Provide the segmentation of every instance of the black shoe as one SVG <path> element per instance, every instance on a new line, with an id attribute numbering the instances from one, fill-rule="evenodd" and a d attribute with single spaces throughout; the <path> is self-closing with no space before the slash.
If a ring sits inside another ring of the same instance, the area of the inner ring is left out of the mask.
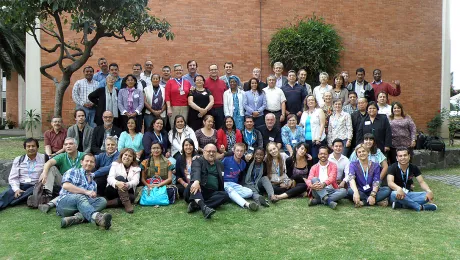
<path id="1" fill-rule="evenodd" d="M 197 211 L 201 209 L 200 208 L 198 204 L 193 200 L 188 204 L 187 211 L 187 213 L 192 213 Z"/>
<path id="2" fill-rule="evenodd" d="M 250 204 L 249 202 L 248 209 L 250 209 L 252 211 L 257 211 L 259 209 L 259 205 L 257 203 L 253 202 L 251 202 Z"/>
<path id="3" fill-rule="evenodd" d="M 204 208 L 202 210 L 203 215 L 205 219 L 210 219 L 212 215 L 216 212 L 214 209 L 207 206 L 204 206 Z"/>
<path id="4" fill-rule="evenodd" d="M 270 206 L 268 202 L 268 200 L 266 200 L 263 196 L 259 196 L 258 202 L 261 203 L 259 204 L 265 207 L 269 207 Z"/>

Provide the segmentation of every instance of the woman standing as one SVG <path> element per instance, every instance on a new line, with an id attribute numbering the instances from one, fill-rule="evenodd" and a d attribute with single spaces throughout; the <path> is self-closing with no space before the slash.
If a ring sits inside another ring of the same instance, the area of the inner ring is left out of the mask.
<path id="1" fill-rule="evenodd" d="M 118 127 L 123 128 L 119 121 L 118 98 L 118 89 L 115 87 L 114 89 L 115 78 L 109 74 L 106 78 L 106 86 L 103 88 L 99 88 L 94 91 L 88 95 L 88 99 L 93 103 L 96 104 L 96 112 L 94 120 L 97 126 L 103 125 L 104 123 L 102 119 L 104 111 L 111 111 L 113 115 L 114 119 L 113 120 L 113 124 Z"/>
<path id="2" fill-rule="evenodd" d="M 318 156 L 319 148 L 324 144 L 326 136 L 325 128 L 325 124 L 326 120 L 325 115 L 322 109 L 317 107 L 317 103 L 315 98 L 313 95 L 309 95 L 305 100 L 306 103 L 305 110 L 302 115 L 300 122 L 300 125 L 303 126 L 305 133 L 305 142 L 309 145 L 314 165 L 318 160 Z"/>
<path id="3" fill-rule="evenodd" d="M 169 158 L 171 154 L 170 152 L 167 133 L 164 130 L 164 122 L 162 118 L 159 117 L 152 119 L 151 124 L 145 132 L 142 139 L 143 147 L 151 147 L 152 143 L 157 142 L 161 144 L 162 148 L 162 154 L 167 158 Z M 144 157 L 147 158 L 151 156 L 150 152 L 152 152 L 148 149 L 145 149 L 144 153 Z"/>
<path id="4" fill-rule="evenodd" d="M 333 83 L 333 88 L 331 92 L 333 93 L 333 102 L 340 99 L 341 100 L 343 105 L 349 104 L 348 103 L 348 90 L 345 85 L 343 76 L 339 73 L 334 76 Z"/>
<path id="5" fill-rule="evenodd" d="M 144 107 L 144 98 L 143 91 L 136 89 L 137 81 L 136 77 L 129 73 L 122 81 L 120 90 L 118 94 L 118 108 L 121 112 L 121 116 L 123 124 L 124 130 L 127 130 L 126 126 L 129 118 L 134 118 L 137 128 L 137 132 L 141 131 L 143 121 L 142 118 L 142 111 Z"/>
<path id="6" fill-rule="evenodd" d="M 127 213 L 133 213 L 134 209 L 132 203 L 134 200 L 134 192 L 139 182 L 140 174 L 141 170 L 135 158 L 136 156 L 134 150 L 130 148 L 125 148 L 120 151 L 120 154 L 118 160 L 112 163 L 107 180 L 108 185 L 106 189 L 107 207 L 117 207 L 121 204 L 124 206 Z"/>
<path id="7" fill-rule="evenodd" d="M 388 95 L 386 92 L 383 91 L 379 93 L 377 97 L 377 104 L 379 109 L 378 110 L 378 114 L 383 114 L 387 116 L 388 118 L 391 114 L 391 107 L 388 103 L 387 105 Z"/>
<path id="8" fill-rule="evenodd" d="M 386 115 L 378 114 L 379 109 L 377 105 L 374 101 L 369 102 L 367 109 L 368 114 L 361 122 L 360 126 L 357 133 L 357 143 L 362 143 L 364 139 L 364 134 L 369 133 L 373 134 L 378 147 L 384 154 L 390 150 L 392 139 L 392 134 L 390 125 L 388 119 Z"/>
<path id="9" fill-rule="evenodd" d="M 305 138 L 303 126 L 297 125 L 297 118 L 295 114 L 289 114 L 287 117 L 287 123 L 286 125 L 282 127 L 281 132 L 282 140 L 284 147 L 284 148 L 288 155 L 293 155 L 293 149 L 296 145 L 305 141 Z"/>
<path id="10" fill-rule="evenodd" d="M 203 119 L 203 127 L 199 129 L 195 132 L 195 135 L 197 139 L 199 147 L 198 146 L 198 150 L 201 154 L 202 149 L 208 144 L 212 144 L 216 145 L 217 143 L 217 131 L 213 128 L 214 124 L 214 117 L 211 115 L 206 115 Z"/>
<path id="11" fill-rule="evenodd" d="M 244 119 L 244 92 L 238 88 L 239 83 L 239 79 L 234 76 L 230 76 L 229 79 L 230 88 L 224 92 L 224 101 L 223 99 L 224 107 L 224 113 L 226 117 L 228 116 L 233 117 L 237 130 L 238 129 L 242 131 L 244 128 L 244 123 L 243 125 Z"/>
<path id="12" fill-rule="evenodd" d="M 328 136 L 327 134 L 328 145 L 332 150 L 333 141 L 338 138 L 343 140 L 343 149 L 342 154 L 347 156 L 349 147 L 350 148 L 353 135 L 352 123 L 350 114 L 342 111 L 342 101 L 343 100 L 339 99 L 334 102 L 334 113 L 329 119 Z"/>
<path id="13" fill-rule="evenodd" d="M 144 125 L 145 128 L 149 127 L 154 119 L 155 118 L 159 118 L 163 119 L 164 124 L 166 121 L 166 109 L 165 96 L 165 92 L 164 88 L 160 87 L 160 74 L 153 74 L 151 77 L 151 84 L 147 84 L 147 87 L 143 88 L 145 98 L 144 103 L 145 106 Z M 149 145 L 145 147 L 150 147 Z"/>
<path id="14" fill-rule="evenodd" d="M 196 75 L 195 80 L 196 88 L 190 91 L 188 97 L 188 105 L 190 106 L 188 118 L 188 125 L 195 131 L 201 128 L 202 126 L 203 119 L 208 113 L 214 105 L 214 98 L 209 90 L 204 88 L 205 78 L 201 75 Z"/>
<path id="15" fill-rule="evenodd" d="M 198 143 L 194 131 L 190 127 L 186 125 L 184 116 L 178 114 L 173 121 L 173 128 L 169 131 L 168 136 L 169 141 L 171 144 L 171 154 L 177 161 L 177 157 L 181 155 L 182 143 L 188 138 L 192 139 L 195 147 L 198 147 Z"/>
<path id="16" fill-rule="evenodd" d="M 182 145 L 182 152 L 180 156 L 178 156 L 176 163 L 176 169 L 175 173 L 176 179 L 176 184 L 180 195 L 182 195 L 187 187 L 190 183 L 191 177 L 191 166 L 193 158 L 196 156 L 196 148 L 194 144 L 193 140 L 188 138 L 189 139 L 185 139 Z"/>
<path id="17" fill-rule="evenodd" d="M 283 194 L 291 188 L 293 182 L 289 179 L 286 173 L 286 164 L 285 162 L 288 157 L 285 153 L 280 153 L 276 143 L 270 142 L 267 146 L 267 150 L 268 152 L 265 160 L 267 167 L 267 178 L 271 181 L 273 188 L 275 194 Z M 273 201 L 275 202 L 279 199 L 275 196 Z"/>
<path id="18" fill-rule="evenodd" d="M 259 80 L 255 78 L 250 78 L 249 83 L 251 89 L 245 92 L 244 103 L 245 115 L 254 117 L 254 127 L 257 128 L 260 126 L 265 124 L 264 115 L 264 111 L 267 105 L 267 101 L 266 98 L 265 93 L 261 88 L 259 84 Z"/>
<path id="19" fill-rule="evenodd" d="M 120 151 L 125 148 L 130 148 L 134 150 L 136 154 L 135 159 L 140 160 L 141 160 L 144 151 L 143 140 L 143 134 L 138 131 L 138 127 L 136 127 L 136 122 L 133 118 L 129 118 L 127 124 L 127 128 L 128 130 L 121 133 L 120 138 L 118 144 L 118 150 Z"/>
<path id="20" fill-rule="evenodd" d="M 233 118 L 231 116 L 227 116 L 224 120 L 224 124 L 221 129 L 220 128 L 217 132 L 217 147 L 220 154 L 224 154 L 232 151 L 233 147 L 236 143 L 240 143 L 243 142 L 243 138 L 240 130 L 236 128 Z"/>
<path id="21" fill-rule="evenodd" d="M 412 151 L 416 144 L 416 126 L 414 122 L 410 116 L 405 114 L 402 104 L 398 102 L 394 102 L 391 110 L 392 112 L 389 118 L 390 119 L 390 123 L 392 135 L 392 145 L 390 150 L 390 154 L 389 158 L 391 163 L 396 163 L 396 149 L 402 147 L 409 148 L 410 153 L 412 156 Z"/>
<path id="22" fill-rule="evenodd" d="M 353 199 L 355 207 L 368 206 L 372 206 L 376 204 L 385 207 L 388 205 L 388 198 L 391 192 L 390 187 L 380 187 L 380 167 L 378 163 L 373 162 L 368 159 L 368 149 L 363 144 L 359 144 L 355 149 L 355 153 L 358 155 L 359 160 L 350 163 L 349 182 L 350 187 L 348 190 L 348 197 Z"/>
<path id="23" fill-rule="evenodd" d="M 183 72 L 182 65 L 178 64 L 174 64 L 174 79 L 170 79 L 166 84 L 165 89 L 165 96 L 167 107 L 167 113 L 170 118 L 176 118 L 177 115 L 182 115 L 187 122 L 188 110 L 189 110 L 188 103 L 188 97 L 191 86 L 190 82 L 187 80 L 183 80 L 182 77 Z M 171 130 L 173 127 L 174 121 L 170 120 Z"/>

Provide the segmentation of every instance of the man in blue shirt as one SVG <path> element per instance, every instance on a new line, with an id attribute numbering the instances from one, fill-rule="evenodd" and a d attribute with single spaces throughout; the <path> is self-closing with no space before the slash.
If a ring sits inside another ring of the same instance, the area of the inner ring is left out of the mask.
<path id="1" fill-rule="evenodd" d="M 187 63 L 188 74 L 184 75 L 182 78 L 188 81 L 189 81 L 192 86 L 192 87 L 196 87 L 195 81 L 194 80 L 197 75 L 199 75 L 197 72 L 198 65 L 196 61 L 194 60 L 189 60 Z"/>
<path id="2" fill-rule="evenodd" d="M 64 174 L 62 181 L 62 188 L 57 203 L 57 214 L 63 217 L 61 220 L 61 228 L 65 228 L 75 224 L 79 224 L 85 221 L 92 222 L 99 226 L 103 226 L 106 230 L 110 228 L 112 216 L 107 213 L 100 213 L 100 211 L 106 207 L 107 202 L 105 198 L 101 197 L 97 197 L 96 191 L 97 189 L 97 183 L 93 180 L 94 176 L 93 171 L 95 164 L 95 157 L 91 154 L 87 154 L 83 157 L 82 166 L 80 169 L 74 168 L 71 169 Z"/>
<path id="3" fill-rule="evenodd" d="M 93 79 L 99 82 L 106 79 L 105 78 L 109 75 L 108 61 L 104 58 L 102 57 L 98 59 L 98 65 L 100 69 L 97 73 L 94 74 Z"/>
<path id="4" fill-rule="evenodd" d="M 123 79 L 123 78 L 119 76 L 119 68 L 117 64 L 115 63 L 113 63 L 109 65 L 109 74 L 113 76 L 116 79 L 114 85 L 119 91 L 121 88 L 121 83 Z M 105 87 L 106 85 L 106 80 L 105 78 L 99 82 L 99 88 Z"/>
<path id="5" fill-rule="evenodd" d="M 257 211 L 259 207 L 258 203 L 252 202 L 250 203 L 245 200 L 245 198 L 251 198 L 253 194 L 252 190 L 237 183 L 243 175 L 244 170 L 246 167 L 246 162 L 242 158 L 244 154 L 245 150 L 245 145 L 242 143 L 236 143 L 233 149 L 234 155 L 232 156 L 225 157 L 222 162 L 224 166 L 224 189 L 228 194 L 231 200 L 232 200 L 241 207 L 249 209 L 253 211 Z"/>
<path id="6" fill-rule="evenodd" d="M 105 196 L 105 191 L 107 184 L 107 179 L 111 166 L 112 162 L 117 160 L 119 156 L 119 152 L 117 149 L 118 145 L 117 141 L 117 137 L 111 136 L 107 136 L 105 139 L 105 152 L 99 154 L 95 156 L 96 160 L 96 163 L 94 175 L 94 180 L 97 184 L 97 195 L 102 197 Z"/>

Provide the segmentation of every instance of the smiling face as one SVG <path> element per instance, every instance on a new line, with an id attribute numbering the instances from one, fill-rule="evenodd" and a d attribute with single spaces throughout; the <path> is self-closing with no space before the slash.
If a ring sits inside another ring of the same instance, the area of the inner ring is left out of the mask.
<path id="1" fill-rule="evenodd" d="M 270 129 L 274 127 L 276 120 L 274 116 L 275 115 L 266 115 L 265 118 L 265 123 L 268 129 L 269 127 Z"/>
<path id="2" fill-rule="evenodd" d="M 319 161 L 324 163 L 327 162 L 329 154 L 328 155 L 328 150 L 323 148 L 324 149 L 320 149 L 318 155 Z"/>
<path id="3" fill-rule="evenodd" d="M 84 170 L 88 172 L 90 172 L 94 169 L 95 165 L 95 157 L 90 155 L 85 155 L 83 158 L 82 162 L 81 160 L 81 165 Z"/>
<path id="4" fill-rule="evenodd" d="M 195 83 L 197 87 L 201 89 L 204 85 L 204 81 L 202 77 L 201 76 L 197 76 L 195 79 Z"/>
<path id="5" fill-rule="evenodd" d="M 51 124 L 53 128 L 55 131 L 59 131 L 62 127 L 62 118 L 53 118 L 51 122 Z"/>
<path id="6" fill-rule="evenodd" d="M 364 145 L 367 149 L 371 149 L 374 144 L 375 140 L 374 142 L 374 139 L 369 138 L 365 138 L 364 141 Z"/>
<path id="7" fill-rule="evenodd" d="M 375 117 L 377 114 L 378 110 L 376 106 L 374 105 L 369 105 L 367 111 L 370 117 Z"/>
<path id="8" fill-rule="evenodd" d="M 112 126 L 113 122 L 113 117 L 114 119 L 112 112 L 110 111 L 105 111 L 103 114 L 103 118 L 104 126 L 108 127 Z"/>
<path id="9" fill-rule="evenodd" d="M 153 145 L 152 143 L 151 150 L 151 154 L 156 157 L 160 156 L 162 153 L 162 148 L 160 144 L 158 143 L 154 143 Z"/>
<path id="10" fill-rule="evenodd" d="M 341 77 L 336 77 L 335 80 L 335 85 L 338 87 L 342 87 L 343 81 Z"/>
<path id="11" fill-rule="evenodd" d="M 246 129 L 248 130 L 252 130 L 254 126 L 254 122 L 252 118 L 246 118 L 244 124 Z"/>
<path id="12" fill-rule="evenodd" d="M 299 72 L 299 77 L 298 75 L 299 79 L 297 79 L 301 82 L 305 82 L 307 77 L 307 72 L 302 70 L 302 71 Z"/>
<path id="13" fill-rule="evenodd" d="M 155 120 L 153 127 L 155 132 L 159 132 L 158 133 L 162 131 L 163 129 L 163 121 L 160 117 L 160 119 Z"/>
<path id="14" fill-rule="evenodd" d="M 209 69 L 210 77 L 215 79 L 216 78 L 217 78 L 219 72 L 218 67 L 218 66 L 214 64 L 210 66 Z"/>
<path id="15" fill-rule="evenodd" d="M 107 60 L 103 59 L 101 59 L 98 63 L 98 65 L 102 71 L 106 72 L 108 69 L 108 64 Z"/>
<path id="16" fill-rule="evenodd" d="M 179 79 L 180 78 L 182 77 L 183 73 L 183 71 L 182 66 L 178 66 L 174 67 L 174 72 L 175 78 Z"/>
<path id="17" fill-rule="evenodd" d="M 235 145 L 233 149 L 234 153 L 234 157 L 237 159 L 241 159 L 243 157 L 245 150 L 245 148 L 239 145 Z"/>
<path id="18" fill-rule="evenodd" d="M 106 139 L 105 143 L 105 147 L 106 151 L 108 154 L 112 154 L 116 151 L 117 147 L 116 143 L 113 141 L 109 139 Z"/>
<path id="19" fill-rule="evenodd" d="M 265 154 L 264 153 L 263 151 L 259 149 L 260 150 L 257 150 L 254 154 L 254 161 L 258 164 L 262 163 L 264 159 Z"/>
<path id="20" fill-rule="evenodd" d="M 151 73 L 154 67 L 152 61 L 147 61 L 145 64 L 145 71 L 149 73 Z"/>
<path id="21" fill-rule="evenodd" d="M 136 125 L 136 123 L 134 119 L 132 118 L 130 118 L 127 123 L 127 126 L 128 130 L 133 131 L 135 131 Z"/>
<path id="22" fill-rule="evenodd" d="M 333 150 L 335 154 L 341 154 L 343 150 L 343 146 L 342 142 L 335 142 L 333 145 Z"/>
<path id="23" fill-rule="evenodd" d="M 231 64 L 226 63 L 224 67 L 225 73 L 228 75 L 232 75 L 233 69 L 233 65 Z"/>
<path id="24" fill-rule="evenodd" d="M 319 80 L 321 84 L 327 84 L 328 80 L 328 77 L 326 75 L 322 74 L 319 76 Z"/>
<path id="25" fill-rule="evenodd" d="M 342 104 L 341 100 L 336 100 L 338 101 L 334 102 L 333 107 L 334 107 L 334 111 L 339 112 L 343 111 L 342 110 Z"/>
<path id="26" fill-rule="evenodd" d="M 155 86 L 159 86 L 160 80 L 160 76 L 158 75 L 153 75 L 151 78 L 152 85 Z"/>
<path id="27" fill-rule="evenodd" d="M 360 111 L 364 112 L 366 110 L 368 103 L 366 98 L 359 98 L 357 104 L 358 104 L 357 106 L 359 110 Z"/>
<path id="28" fill-rule="evenodd" d="M 278 65 L 274 66 L 273 70 L 275 74 L 279 76 L 283 71 L 283 67 Z"/>
<path id="29" fill-rule="evenodd" d="M 368 150 L 364 147 L 362 146 L 356 150 L 357 157 L 362 161 L 367 159 L 368 157 Z"/>
<path id="30" fill-rule="evenodd" d="M 123 165 L 127 167 L 131 166 L 132 163 L 134 159 L 134 155 L 131 150 L 127 150 L 122 156 L 122 161 Z"/>
<path id="31" fill-rule="evenodd" d="M 168 67 L 162 69 L 162 75 L 163 73 L 162 77 L 166 80 L 170 78 L 171 77 L 171 73 L 170 68 L 166 68 Z"/>
<path id="32" fill-rule="evenodd" d="M 407 150 L 403 150 L 405 151 L 397 151 L 397 160 L 400 164 L 404 166 L 409 164 L 410 158 L 410 156 Z"/>
<path id="33" fill-rule="evenodd" d="M 400 108 L 399 105 L 395 104 L 393 107 L 393 114 L 396 116 L 401 116 L 402 112 L 401 106 Z"/>
<path id="34" fill-rule="evenodd" d="M 256 89 L 257 91 L 258 85 L 258 84 L 256 80 L 254 79 L 252 79 L 250 83 L 251 89 L 255 91 Z"/>
<path id="35" fill-rule="evenodd" d="M 386 94 L 382 92 L 383 93 L 379 93 L 378 98 L 377 100 L 380 105 L 385 105 L 387 102 L 387 98 Z"/>
<path id="36" fill-rule="evenodd" d="M 94 73 L 94 69 L 89 67 L 84 69 L 84 73 L 85 79 L 88 79 L 86 80 L 91 81 L 93 77 Z"/>
<path id="37" fill-rule="evenodd" d="M 308 108 L 315 108 L 317 105 L 316 100 L 314 96 L 308 96 L 306 100 L 306 101 Z"/>
<path id="38" fill-rule="evenodd" d="M 118 66 L 110 66 L 109 71 L 110 75 L 111 75 L 116 78 L 118 78 L 119 74 L 119 70 Z"/>
<path id="39" fill-rule="evenodd" d="M 355 105 L 357 104 L 357 96 L 355 94 L 351 94 L 347 97 L 349 97 L 349 102 L 350 104 Z"/>
<path id="40" fill-rule="evenodd" d="M 188 141 L 184 141 L 183 146 L 184 153 L 187 155 L 191 155 L 193 153 L 194 147 L 193 143 L 191 143 Z"/>
<path id="41" fill-rule="evenodd" d="M 230 84 L 230 88 L 233 90 L 236 90 L 237 86 L 237 81 L 233 79 L 230 79 L 229 84 Z"/>
<path id="42" fill-rule="evenodd" d="M 227 118 L 225 121 L 225 123 L 226 129 L 230 130 L 234 129 L 233 128 L 234 123 L 232 118 Z"/>
<path id="43" fill-rule="evenodd" d="M 275 87 L 276 83 L 276 78 L 274 77 L 269 77 L 268 80 L 268 86 L 272 88 Z"/>
<path id="44" fill-rule="evenodd" d="M 182 117 L 178 117 L 176 120 L 175 125 L 177 130 L 178 129 L 183 129 L 185 125 L 184 119 Z"/>
<path id="45" fill-rule="evenodd" d="M 113 86 L 116 80 L 114 79 L 116 78 L 111 75 L 109 75 L 106 77 L 106 81 L 107 85 L 112 86 Z"/>
<path id="46" fill-rule="evenodd" d="M 296 156 L 299 157 L 304 157 L 306 155 L 307 151 L 304 145 L 301 145 L 297 147 L 296 150 Z"/>
<path id="47" fill-rule="evenodd" d="M 296 79 L 296 74 L 293 72 L 289 72 L 288 77 L 288 82 L 292 84 L 295 83 L 297 78 Z"/>
<path id="48" fill-rule="evenodd" d="M 135 86 L 136 82 L 136 81 L 132 76 L 128 76 L 126 79 L 126 84 L 128 88 L 133 88 Z"/>
<path id="49" fill-rule="evenodd" d="M 375 70 L 373 74 L 374 79 L 377 83 L 378 82 L 381 80 L 381 71 L 379 70 Z"/>
<path id="50" fill-rule="evenodd" d="M 26 153 L 29 158 L 32 157 L 36 156 L 38 149 L 37 145 L 35 141 L 33 141 L 26 143 L 25 146 Z"/>
<path id="51" fill-rule="evenodd" d="M 274 158 L 278 156 L 279 154 L 279 150 L 277 146 L 273 143 L 270 143 L 267 148 L 269 154 Z"/>
<path id="52" fill-rule="evenodd" d="M 214 118 L 212 116 L 208 116 L 203 122 L 204 127 L 208 129 L 212 129 L 214 125 Z"/>
<path id="53" fill-rule="evenodd" d="M 133 66 L 132 71 L 133 69 L 133 74 L 135 77 L 139 77 L 142 71 L 141 68 L 141 66 Z"/>
<path id="54" fill-rule="evenodd" d="M 330 92 L 325 92 L 323 96 L 323 99 L 325 103 L 329 105 L 332 104 L 332 93 Z"/>

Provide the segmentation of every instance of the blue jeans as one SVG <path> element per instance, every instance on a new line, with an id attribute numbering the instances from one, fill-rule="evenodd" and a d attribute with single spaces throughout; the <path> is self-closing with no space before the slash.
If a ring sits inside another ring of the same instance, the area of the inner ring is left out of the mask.
<path id="1" fill-rule="evenodd" d="M 244 205 L 248 202 L 244 199 L 246 198 L 251 198 L 253 194 L 253 192 L 250 188 L 244 187 L 236 183 L 232 182 L 224 182 L 224 188 L 225 190 L 228 194 L 231 200 L 232 200 L 237 204 L 242 207 L 244 207 Z"/>
<path id="2" fill-rule="evenodd" d="M 330 188 L 327 187 L 320 190 L 313 190 L 312 188 L 312 194 L 314 198 L 320 201 L 324 204 L 328 203 L 327 202 L 327 201 L 323 201 L 323 197 L 327 196 L 329 197 L 329 201 L 333 201 L 335 202 L 347 196 L 347 191 L 343 188 L 338 189 Z M 317 182 L 320 182 L 319 178 L 313 178 L 311 182 L 313 184 Z"/>
<path id="3" fill-rule="evenodd" d="M 390 203 L 396 202 L 397 203 L 404 208 L 407 208 L 412 209 L 416 211 L 420 211 L 420 206 L 425 204 L 429 201 L 426 198 L 426 192 L 408 192 L 404 198 L 400 200 L 396 199 L 396 197 L 397 191 L 392 191 L 390 197 Z"/>
<path id="4" fill-rule="evenodd" d="M 107 203 L 106 199 L 102 197 L 91 198 L 85 195 L 81 194 L 68 194 L 63 197 L 58 203 L 56 210 L 58 215 L 64 217 L 72 216 L 79 211 L 87 221 L 91 222 L 91 217 L 93 213 L 98 212 L 105 208 Z"/>
<path id="5" fill-rule="evenodd" d="M 21 183 L 20 185 L 20 189 L 24 191 L 18 198 L 14 198 L 14 194 L 15 194 L 11 186 L 9 186 L 9 189 L 4 191 L 5 192 L 0 193 L 0 210 L 1 210 L 5 208 L 9 205 L 14 206 L 26 201 L 29 196 L 33 193 L 34 184 L 25 184 Z"/>
<path id="6" fill-rule="evenodd" d="M 391 191 L 389 187 L 380 187 L 376 195 L 375 200 L 376 203 L 381 201 L 385 199 L 390 195 Z M 368 206 L 369 205 L 367 201 L 367 200 L 369 196 L 363 192 L 359 191 L 360 198 L 364 205 Z M 354 193 L 352 189 L 350 187 L 348 190 L 348 195 L 349 199 L 353 200 L 353 195 Z"/>
<path id="7" fill-rule="evenodd" d="M 85 121 L 92 127 L 95 128 L 97 126 L 94 122 L 95 115 L 96 111 L 96 108 L 88 108 L 83 106 L 79 106 L 78 104 L 77 109 L 83 109 L 85 111 L 86 117 Z"/>

